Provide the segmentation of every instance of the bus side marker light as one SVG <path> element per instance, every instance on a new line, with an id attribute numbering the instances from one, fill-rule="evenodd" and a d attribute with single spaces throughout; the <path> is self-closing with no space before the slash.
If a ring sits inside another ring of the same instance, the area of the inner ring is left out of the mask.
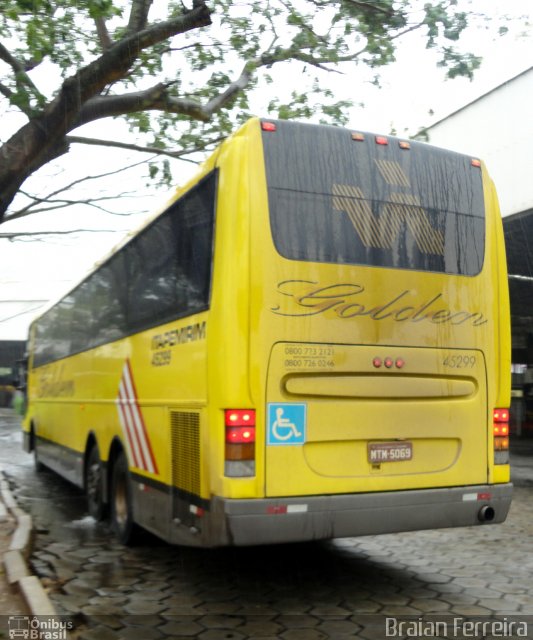
<path id="1" fill-rule="evenodd" d="M 275 132 L 277 129 L 276 124 L 271 122 L 261 122 L 261 127 L 263 131 L 271 132 Z"/>

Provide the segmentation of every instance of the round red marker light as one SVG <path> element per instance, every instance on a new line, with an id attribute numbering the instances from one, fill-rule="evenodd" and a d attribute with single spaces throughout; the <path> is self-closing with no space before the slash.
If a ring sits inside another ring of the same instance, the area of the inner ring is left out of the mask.
<path id="1" fill-rule="evenodd" d="M 381 358 L 377 357 L 375 357 L 372 362 L 374 367 L 376 368 L 380 368 L 382 366 L 382 362 Z"/>
<path id="2" fill-rule="evenodd" d="M 395 364 L 398 369 L 402 369 L 405 365 L 405 361 L 401 358 L 397 358 Z"/>
<path id="3" fill-rule="evenodd" d="M 388 357 L 384 360 L 384 364 L 386 368 L 390 368 L 393 366 L 394 362 L 392 358 Z"/>

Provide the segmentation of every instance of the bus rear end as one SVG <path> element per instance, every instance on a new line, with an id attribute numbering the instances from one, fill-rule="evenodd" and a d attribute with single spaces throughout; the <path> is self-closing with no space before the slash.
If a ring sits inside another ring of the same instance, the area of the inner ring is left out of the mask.
<path id="1" fill-rule="evenodd" d="M 256 415 L 255 466 L 257 497 L 223 500 L 231 541 L 236 544 L 294 541 L 503 522 L 512 500 L 508 456 L 508 418 L 510 362 L 509 312 L 502 230 L 496 196 L 490 179 L 479 160 L 418 143 L 338 128 L 258 120 L 250 135 L 250 149 L 262 149 L 261 161 L 254 157 L 250 170 L 250 287 L 249 388 Z"/>

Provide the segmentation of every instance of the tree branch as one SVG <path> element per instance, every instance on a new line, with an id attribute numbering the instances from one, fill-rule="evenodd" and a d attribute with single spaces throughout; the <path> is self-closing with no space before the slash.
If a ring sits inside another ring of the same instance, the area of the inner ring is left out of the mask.
<path id="1" fill-rule="evenodd" d="M 0 84 L 0 93 L 6 97 L 8 99 L 10 99 L 12 96 L 13 95 L 11 90 L 7 87 L 1 83 Z"/>
<path id="2" fill-rule="evenodd" d="M 116 43 L 99 58 L 79 71 L 64 82 L 61 93 L 63 94 L 75 90 L 78 107 L 102 90 L 105 86 L 123 78 L 141 51 L 169 38 L 186 32 L 190 30 L 211 24 L 210 12 L 203 2 L 200 6 L 186 13 L 166 21 L 153 24 L 139 32 L 125 37 Z"/>
<path id="3" fill-rule="evenodd" d="M 137 33 L 146 27 L 149 11 L 152 4 L 153 0 L 134 0 L 132 3 L 129 20 L 126 32 L 128 34 L 132 34 Z"/>
<path id="4" fill-rule="evenodd" d="M 204 150 L 199 149 L 176 151 L 171 151 L 155 147 L 151 147 L 141 146 L 134 144 L 110 140 L 72 136 L 67 136 L 67 140 L 69 144 L 82 144 L 118 148 L 147 153 L 154 155 L 164 155 L 176 159 L 180 158 L 186 161 L 196 164 L 196 162 L 183 156 L 188 155 L 194 152 Z M 210 143 L 213 144 L 221 141 L 225 138 L 220 138 Z"/>
<path id="5" fill-rule="evenodd" d="M 143 111 L 158 110 L 187 116 L 200 121 L 208 122 L 214 114 L 230 101 L 249 84 L 254 71 L 263 66 L 270 66 L 276 63 L 294 59 L 325 69 L 322 65 L 328 62 L 327 58 L 317 59 L 291 47 L 283 49 L 279 48 L 270 53 L 266 53 L 259 57 L 246 63 L 237 79 L 230 84 L 225 90 L 204 104 L 192 98 L 179 98 L 169 94 L 168 89 L 171 83 L 159 83 L 145 90 L 118 95 L 95 96 L 86 102 L 81 109 L 76 127 L 98 119 Z M 348 56 L 345 61 L 352 60 L 355 56 Z"/>
<path id="6" fill-rule="evenodd" d="M 7 63 L 13 70 L 17 74 L 21 73 L 25 73 L 26 70 L 24 65 L 10 53 L 8 49 L 0 42 L 0 59 Z"/>
<path id="7" fill-rule="evenodd" d="M 96 180 L 118 174 L 141 165 L 145 164 L 148 160 L 142 160 L 120 168 L 95 175 L 88 175 L 77 179 L 49 193 L 45 196 L 41 197 L 29 194 L 22 191 L 20 192 L 33 202 L 12 214 L 6 219 L 10 221 L 18 219 L 26 216 L 39 210 L 31 209 L 41 203 L 47 202 L 56 196 L 82 183 L 92 180 Z M 112 197 L 122 197 L 123 193 L 119 196 Z"/>
<path id="8" fill-rule="evenodd" d="M 391 9 L 387 9 L 380 7 L 375 4 L 371 4 L 364 2 L 356 0 L 346 0 L 344 1 L 360 8 L 364 11 L 376 12 L 381 13 L 389 17 L 393 16 L 395 12 Z"/>
<path id="9" fill-rule="evenodd" d="M 6 47 L 0 42 L 0 59 L 4 61 L 13 69 L 17 86 L 25 85 L 27 87 L 32 91 L 35 97 L 41 97 L 44 101 L 44 98 L 28 75 L 26 70 L 31 70 L 35 65 L 27 64 L 29 65 L 24 64 L 12 55 Z"/>
<path id="10" fill-rule="evenodd" d="M 113 43 L 111 38 L 104 18 L 102 17 L 95 18 L 95 22 L 98 38 L 103 51 L 106 51 L 112 47 Z"/>
<path id="11" fill-rule="evenodd" d="M 133 35 L 128 36 L 117 42 L 97 59 L 64 81 L 59 94 L 40 114 L 18 130 L 4 145 L 0 157 L 0 222 L 20 186 L 28 176 L 52 159 L 68 151 L 63 137 L 75 127 L 78 121 L 80 109 L 86 102 L 99 93 L 108 85 L 124 77 L 142 50 L 173 36 L 211 24 L 210 11 L 204 2 L 196 2 L 192 10 L 163 22 L 154 24 Z"/>

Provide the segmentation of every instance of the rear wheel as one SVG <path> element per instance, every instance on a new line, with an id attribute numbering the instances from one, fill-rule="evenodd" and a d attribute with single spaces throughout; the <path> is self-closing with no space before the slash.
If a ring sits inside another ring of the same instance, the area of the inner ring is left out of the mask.
<path id="1" fill-rule="evenodd" d="M 97 446 L 92 446 L 88 456 L 85 472 L 85 488 L 87 503 L 88 513 L 98 521 L 102 520 L 105 515 L 105 505 L 103 491 L 103 468 L 99 456 Z"/>
<path id="2" fill-rule="evenodd" d="M 111 522 L 112 528 L 119 541 L 123 544 L 132 544 L 136 536 L 138 530 L 133 520 L 132 495 L 131 482 L 129 474 L 127 459 L 123 452 L 120 452 L 114 463 L 112 475 L 111 490 Z"/>
<path id="3" fill-rule="evenodd" d="M 30 437 L 31 441 L 31 448 L 33 451 L 34 468 L 37 473 L 43 472 L 46 468 L 44 464 L 39 460 L 37 444 L 37 439 L 34 431 L 32 426 L 32 428 Z"/>

